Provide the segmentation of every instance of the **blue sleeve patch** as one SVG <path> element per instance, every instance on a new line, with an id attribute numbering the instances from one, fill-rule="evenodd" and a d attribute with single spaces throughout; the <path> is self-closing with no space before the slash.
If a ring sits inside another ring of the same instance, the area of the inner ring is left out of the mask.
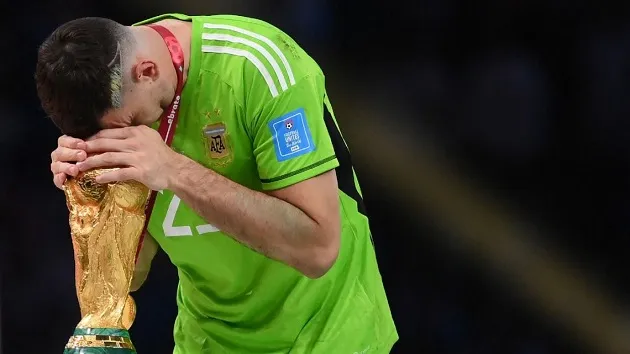
<path id="1" fill-rule="evenodd" d="M 272 120 L 268 123 L 268 127 L 270 128 L 277 160 L 281 162 L 300 156 L 315 150 L 315 146 L 313 141 L 311 132 L 308 126 L 305 115 L 304 109 L 301 108 Z"/>

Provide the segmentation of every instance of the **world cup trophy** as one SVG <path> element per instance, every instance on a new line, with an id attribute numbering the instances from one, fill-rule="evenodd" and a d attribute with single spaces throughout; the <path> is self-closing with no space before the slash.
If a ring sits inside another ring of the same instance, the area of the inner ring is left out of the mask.
<path id="1" fill-rule="evenodd" d="M 64 354 L 91 354 L 136 353 L 128 332 L 135 317 L 135 302 L 129 294 L 135 266 L 136 253 L 145 223 L 145 210 L 151 191 L 141 183 L 134 181 L 100 184 L 96 182 L 96 177 L 113 169 L 98 169 L 88 171 L 66 181 L 64 188 L 68 208 L 70 212 L 69 220 L 75 259 L 75 268 L 76 290 L 82 318 L 65 348 Z"/>

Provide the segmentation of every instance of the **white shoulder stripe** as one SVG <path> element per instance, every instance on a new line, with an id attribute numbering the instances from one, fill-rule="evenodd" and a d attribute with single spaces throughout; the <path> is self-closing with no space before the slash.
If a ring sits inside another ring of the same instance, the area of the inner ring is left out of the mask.
<path id="1" fill-rule="evenodd" d="M 254 55 L 250 52 L 246 50 L 230 47 L 220 46 L 216 46 L 202 45 L 202 52 L 214 53 L 223 54 L 229 54 L 244 57 L 248 59 L 259 71 L 262 75 L 268 86 L 271 93 L 272 97 L 278 97 L 278 91 L 276 86 L 269 72 L 262 62 Z"/>
<path id="2" fill-rule="evenodd" d="M 286 91 L 288 88 L 284 75 L 281 70 L 277 62 L 265 48 L 256 43 L 244 38 L 238 37 L 233 36 L 225 34 L 207 33 L 202 33 L 202 39 L 207 40 L 211 40 L 224 41 L 243 44 L 257 50 L 259 52 L 264 56 L 271 65 L 275 72 L 277 76 L 283 91 Z"/>
<path id="3" fill-rule="evenodd" d="M 287 72 L 289 79 L 290 84 L 293 85 L 295 84 L 295 79 L 289 63 L 282 51 L 277 47 L 275 43 L 266 37 L 251 31 L 234 26 L 221 24 L 217 24 L 205 23 L 203 28 L 212 29 L 222 29 L 234 31 L 251 37 L 259 40 L 263 42 L 269 46 L 278 56 L 282 62 Z"/>

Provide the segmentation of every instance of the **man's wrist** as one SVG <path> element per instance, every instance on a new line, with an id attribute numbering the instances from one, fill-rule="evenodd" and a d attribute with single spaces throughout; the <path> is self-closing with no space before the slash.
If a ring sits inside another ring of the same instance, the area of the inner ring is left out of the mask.
<path id="1" fill-rule="evenodd" d="M 167 189 L 173 191 L 176 189 L 181 176 L 186 168 L 187 163 L 193 162 L 185 156 L 174 151 L 173 150 L 170 159 L 169 168 L 167 174 Z"/>
<path id="2" fill-rule="evenodd" d="M 177 193 L 183 188 L 198 183 L 192 181 L 199 181 L 203 180 L 203 183 L 211 183 L 212 177 L 217 175 L 213 171 L 201 165 L 184 155 L 173 151 L 173 156 L 171 160 L 167 181 L 167 189 Z"/>

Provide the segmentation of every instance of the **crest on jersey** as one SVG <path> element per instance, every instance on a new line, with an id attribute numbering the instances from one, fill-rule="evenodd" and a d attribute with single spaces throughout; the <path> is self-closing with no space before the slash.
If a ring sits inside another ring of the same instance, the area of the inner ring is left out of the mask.
<path id="1" fill-rule="evenodd" d="M 215 163 L 222 165 L 231 162 L 232 156 L 232 150 L 230 144 L 226 126 L 224 123 L 214 123 L 206 126 L 203 130 L 203 135 L 204 135 L 207 148 L 208 157 Z"/>

